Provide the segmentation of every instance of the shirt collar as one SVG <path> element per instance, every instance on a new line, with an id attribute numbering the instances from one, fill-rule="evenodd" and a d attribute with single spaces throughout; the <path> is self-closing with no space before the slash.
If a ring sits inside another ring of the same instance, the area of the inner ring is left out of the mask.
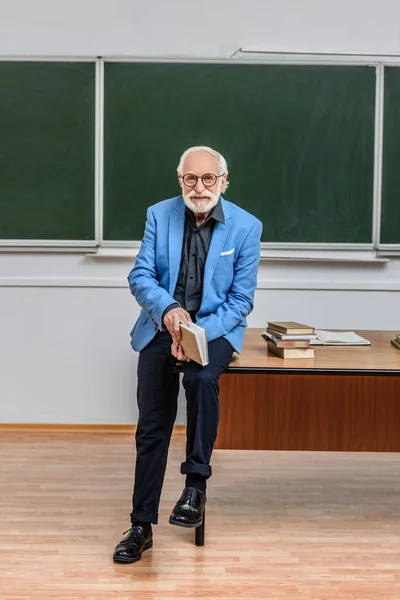
<path id="1" fill-rule="evenodd" d="M 219 198 L 218 202 L 213 209 L 210 215 L 210 218 L 213 218 L 223 224 L 225 223 L 225 218 L 221 202 L 221 199 Z"/>
<path id="2" fill-rule="evenodd" d="M 206 223 L 212 218 L 216 221 L 217 221 L 223 224 L 225 223 L 225 218 L 222 206 L 221 199 L 222 198 L 219 198 L 218 203 L 215 205 L 210 214 L 205 222 Z M 194 217 L 192 211 L 190 211 L 186 206 L 186 212 L 194 221 Z"/>

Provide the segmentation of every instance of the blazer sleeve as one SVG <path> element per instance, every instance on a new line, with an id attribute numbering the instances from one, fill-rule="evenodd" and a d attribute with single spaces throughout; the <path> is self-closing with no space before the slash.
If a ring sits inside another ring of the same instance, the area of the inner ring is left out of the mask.
<path id="1" fill-rule="evenodd" d="M 215 312 L 198 320 L 198 324 L 206 329 L 208 342 L 220 337 L 227 335 L 233 328 L 243 321 L 249 313 L 253 310 L 254 302 L 254 295 L 257 284 L 257 275 L 260 258 L 260 250 L 262 227 L 262 223 L 257 220 L 249 232 L 242 245 L 235 264 L 234 271 L 234 279 L 226 300 Z"/>
<path id="2" fill-rule="evenodd" d="M 144 235 L 138 255 L 137 254 L 135 265 L 128 276 L 128 280 L 131 292 L 143 310 L 154 323 L 161 331 L 163 326 L 162 319 L 163 314 L 166 308 L 175 302 L 174 298 L 164 289 L 160 287 L 158 277 L 156 266 L 156 222 L 151 207 L 147 212 L 147 217 Z"/>

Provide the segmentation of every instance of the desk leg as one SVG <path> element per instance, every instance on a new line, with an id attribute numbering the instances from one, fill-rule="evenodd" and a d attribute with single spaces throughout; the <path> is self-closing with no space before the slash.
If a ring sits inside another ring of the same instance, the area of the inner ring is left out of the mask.
<path id="1" fill-rule="evenodd" d="M 200 526 L 195 529 L 195 545 L 198 546 L 204 546 L 205 528 L 205 509 L 204 511 L 203 518 L 203 522 Z"/>

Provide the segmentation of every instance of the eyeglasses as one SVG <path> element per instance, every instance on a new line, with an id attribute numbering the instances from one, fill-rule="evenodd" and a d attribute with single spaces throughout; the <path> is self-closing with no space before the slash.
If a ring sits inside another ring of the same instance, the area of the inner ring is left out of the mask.
<path id="1" fill-rule="evenodd" d="M 182 176 L 179 176 L 187 187 L 195 187 L 200 178 L 205 188 L 206 187 L 212 187 L 217 182 L 218 178 L 223 177 L 225 174 L 217 175 L 211 173 L 207 173 L 201 176 L 197 176 L 191 173 L 188 173 Z"/>

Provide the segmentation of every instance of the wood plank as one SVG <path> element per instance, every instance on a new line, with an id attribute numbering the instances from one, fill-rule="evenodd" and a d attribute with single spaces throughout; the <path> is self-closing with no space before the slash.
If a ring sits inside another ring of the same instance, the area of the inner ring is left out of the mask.
<path id="1" fill-rule="evenodd" d="M 208 489 L 206 545 L 200 549 L 193 544 L 193 532 L 168 525 L 168 517 L 184 483 L 178 469 L 184 455 L 184 435 L 175 435 L 172 441 L 160 513 L 160 524 L 154 528 L 154 548 L 145 553 L 141 561 L 132 565 L 115 565 L 111 559 L 113 549 L 128 526 L 134 457 L 133 436 L 127 434 L 77 433 L 66 436 L 61 432 L 51 434 L 24 432 L 2 432 L 0 440 L 0 573 L 0 600 L 177 600 L 181 598 L 201 600 L 393 600 L 399 598 L 400 546 L 399 508 L 400 484 L 400 454 L 242 451 L 214 451 L 213 474 Z"/>
<path id="2" fill-rule="evenodd" d="M 136 429 L 136 425 L 132 424 L 117 424 L 77 423 L 25 423 L 0 423 L 0 431 L 22 431 L 47 432 L 51 433 L 58 432 L 82 432 L 115 433 L 119 434 L 124 433 L 134 433 Z"/>
<path id="3" fill-rule="evenodd" d="M 220 401 L 220 420 L 215 448 L 246 449 L 396 452 L 400 452 L 400 376 L 317 375 L 275 374 L 262 373 L 258 374 L 225 374 L 221 376 Z"/>
<path id="4" fill-rule="evenodd" d="M 400 351 L 390 344 L 390 340 L 396 335 L 396 331 L 355 331 L 360 335 L 371 341 L 371 346 L 315 346 L 315 359 L 283 359 L 268 353 L 266 340 L 261 336 L 263 328 L 247 328 L 242 353 L 235 356 L 230 366 L 231 369 L 259 369 L 270 370 L 304 369 L 369 370 L 400 371 Z"/>
<path id="5" fill-rule="evenodd" d="M 78 423 L 0 423 L 0 431 L 19 431 L 26 432 L 31 431 L 35 432 L 48 433 L 60 432 L 69 433 L 83 432 L 92 433 L 113 433 L 120 434 L 127 433 L 132 434 L 136 432 L 137 424 L 116 424 Z M 183 432 L 187 426 L 177 423 L 174 427 L 174 433 Z"/>

